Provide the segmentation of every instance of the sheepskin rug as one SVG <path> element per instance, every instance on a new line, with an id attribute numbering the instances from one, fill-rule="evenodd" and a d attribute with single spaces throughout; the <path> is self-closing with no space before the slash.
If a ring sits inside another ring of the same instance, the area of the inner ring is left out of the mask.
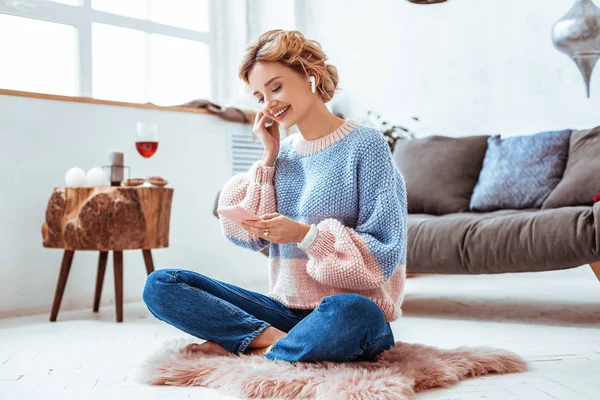
<path id="1" fill-rule="evenodd" d="M 138 381 L 154 385 L 199 386 L 220 390 L 225 394 L 242 398 L 315 399 L 337 399 L 398 400 L 413 399 L 417 392 L 436 387 L 448 387 L 463 379 L 495 373 L 513 373 L 527 371 L 527 364 L 522 358 L 509 351 L 485 347 L 461 347 L 451 350 L 446 350 L 424 345 L 398 342 L 390 349 L 383 352 L 372 362 L 355 361 L 346 363 L 323 362 L 313 363 L 292 363 L 268 360 L 259 355 L 224 356 L 190 352 L 183 349 L 191 341 L 183 339 L 176 339 L 165 343 L 163 347 L 139 366 L 136 377 Z"/>

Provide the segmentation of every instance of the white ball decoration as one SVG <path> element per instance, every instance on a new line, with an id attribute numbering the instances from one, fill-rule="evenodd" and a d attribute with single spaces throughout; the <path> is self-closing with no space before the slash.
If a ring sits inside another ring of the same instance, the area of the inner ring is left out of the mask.
<path id="1" fill-rule="evenodd" d="M 90 187 L 107 186 L 108 180 L 106 173 L 102 169 L 98 167 L 94 167 L 88 171 L 86 178 L 87 184 Z"/>
<path id="2" fill-rule="evenodd" d="M 85 186 L 86 182 L 86 174 L 84 170 L 78 167 L 73 167 L 66 172 L 65 178 L 65 182 L 67 187 L 80 187 Z"/>

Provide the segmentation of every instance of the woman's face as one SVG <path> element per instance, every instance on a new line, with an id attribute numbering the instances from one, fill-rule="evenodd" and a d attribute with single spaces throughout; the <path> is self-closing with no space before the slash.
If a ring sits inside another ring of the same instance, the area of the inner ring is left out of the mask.
<path id="1" fill-rule="evenodd" d="M 296 124 L 306 116 L 313 103 L 319 97 L 311 92 L 311 87 L 307 77 L 278 62 L 258 62 L 253 66 L 248 75 L 249 85 L 253 95 L 261 105 L 263 113 L 275 120 L 284 128 L 288 128 Z"/>

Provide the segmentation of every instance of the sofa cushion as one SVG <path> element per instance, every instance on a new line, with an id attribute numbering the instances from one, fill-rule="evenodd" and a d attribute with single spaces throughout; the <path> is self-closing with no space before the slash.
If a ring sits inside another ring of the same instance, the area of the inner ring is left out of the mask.
<path id="1" fill-rule="evenodd" d="M 574 131 L 571 136 L 569 154 L 565 171 L 562 179 L 544 202 L 541 208 L 555 208 L 567 206 L 589 205 L 593 204 L 593 198 L 596 193 L 600 192 L 600 126 L 593 129 Z"/>
<path id="2" fill-rule="evenodd" d="M 502 210 L 487 213 L 469 212 L 441 216 L 420 214 L 409 214 L 407 219 L 408 229 L 407 272 L 414 273 L 478 274 L 491 273 L 542 271 L 574 267 L 594 261 L 600 260 L 600 203 L 596 203 L 593 207 L 585 206 L 543 210 L 538 209 Z"/>
<path id="3" fill-rule="evenodd" d="M 565 170 L 569 149 L 569 141 L 571 129 L 558 131 L 544 132 L 535 134 L 502 138 L 498 135 L 491 136 L 488 140 L 488 145 L 479 179 L 474 189 L 469 208 L 473 211 L 490 211 L 502 209 L 515 209 L 540 208 L 545 200 L 561 179 Z"/>
<path id="4" fill-rule="evenodd" d="M 397 140 L 394 150 L 394 158 L 405 179 L 409 213 L 423 213 L 439 215 L 468 211 L 470 199 L 481 169 L 487 145 L 488 135 L 470 136 L 457 138 L 436 135 L 423 138 L 408 140 Z"/>

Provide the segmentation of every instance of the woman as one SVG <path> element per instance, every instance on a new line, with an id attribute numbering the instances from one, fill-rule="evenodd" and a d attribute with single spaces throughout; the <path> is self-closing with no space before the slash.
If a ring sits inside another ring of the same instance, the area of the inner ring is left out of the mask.
<path id="1" fill-rule="evenodd" d="M 189 345 L 191 351 L 222 354 L 260 354 L 269 359 L 293 362 L 373 360 L 377 354 L 393 346 L 394 339 L 389 322 L 400 317 L 405 275 L 407 224 L 407 201 L 404 179 L 394 162 L 385 139 L 379 131 L 333 115 L 324 104 L 332 98 L 338 81 L 336 68 L 326 63 L 326 57 L 318 43 L 307 39 L 298 31 L 273 30 L 265 33 L 248 48 L 240 68 L 240 76 L 248 85 L 262 108 L 256 116 L 253 131 L 264 144 L 264 156 L 245 173 L 236 174 L 222 188 L 218 207 L 239 205 L 261 217 L 260 221 L 246 221 L 242 226 L 224 217 L 220 218 L 223 233 L 233 244 L 257 251 L 270 245 L 270 291 L 266 296 L 187 270 L 158 270 L 149 275 L 143 299 L 155 317 L 207 342 Z M 295 124 L 301 132 L 280 140 L 279 127 L 289 128 Z"/>

